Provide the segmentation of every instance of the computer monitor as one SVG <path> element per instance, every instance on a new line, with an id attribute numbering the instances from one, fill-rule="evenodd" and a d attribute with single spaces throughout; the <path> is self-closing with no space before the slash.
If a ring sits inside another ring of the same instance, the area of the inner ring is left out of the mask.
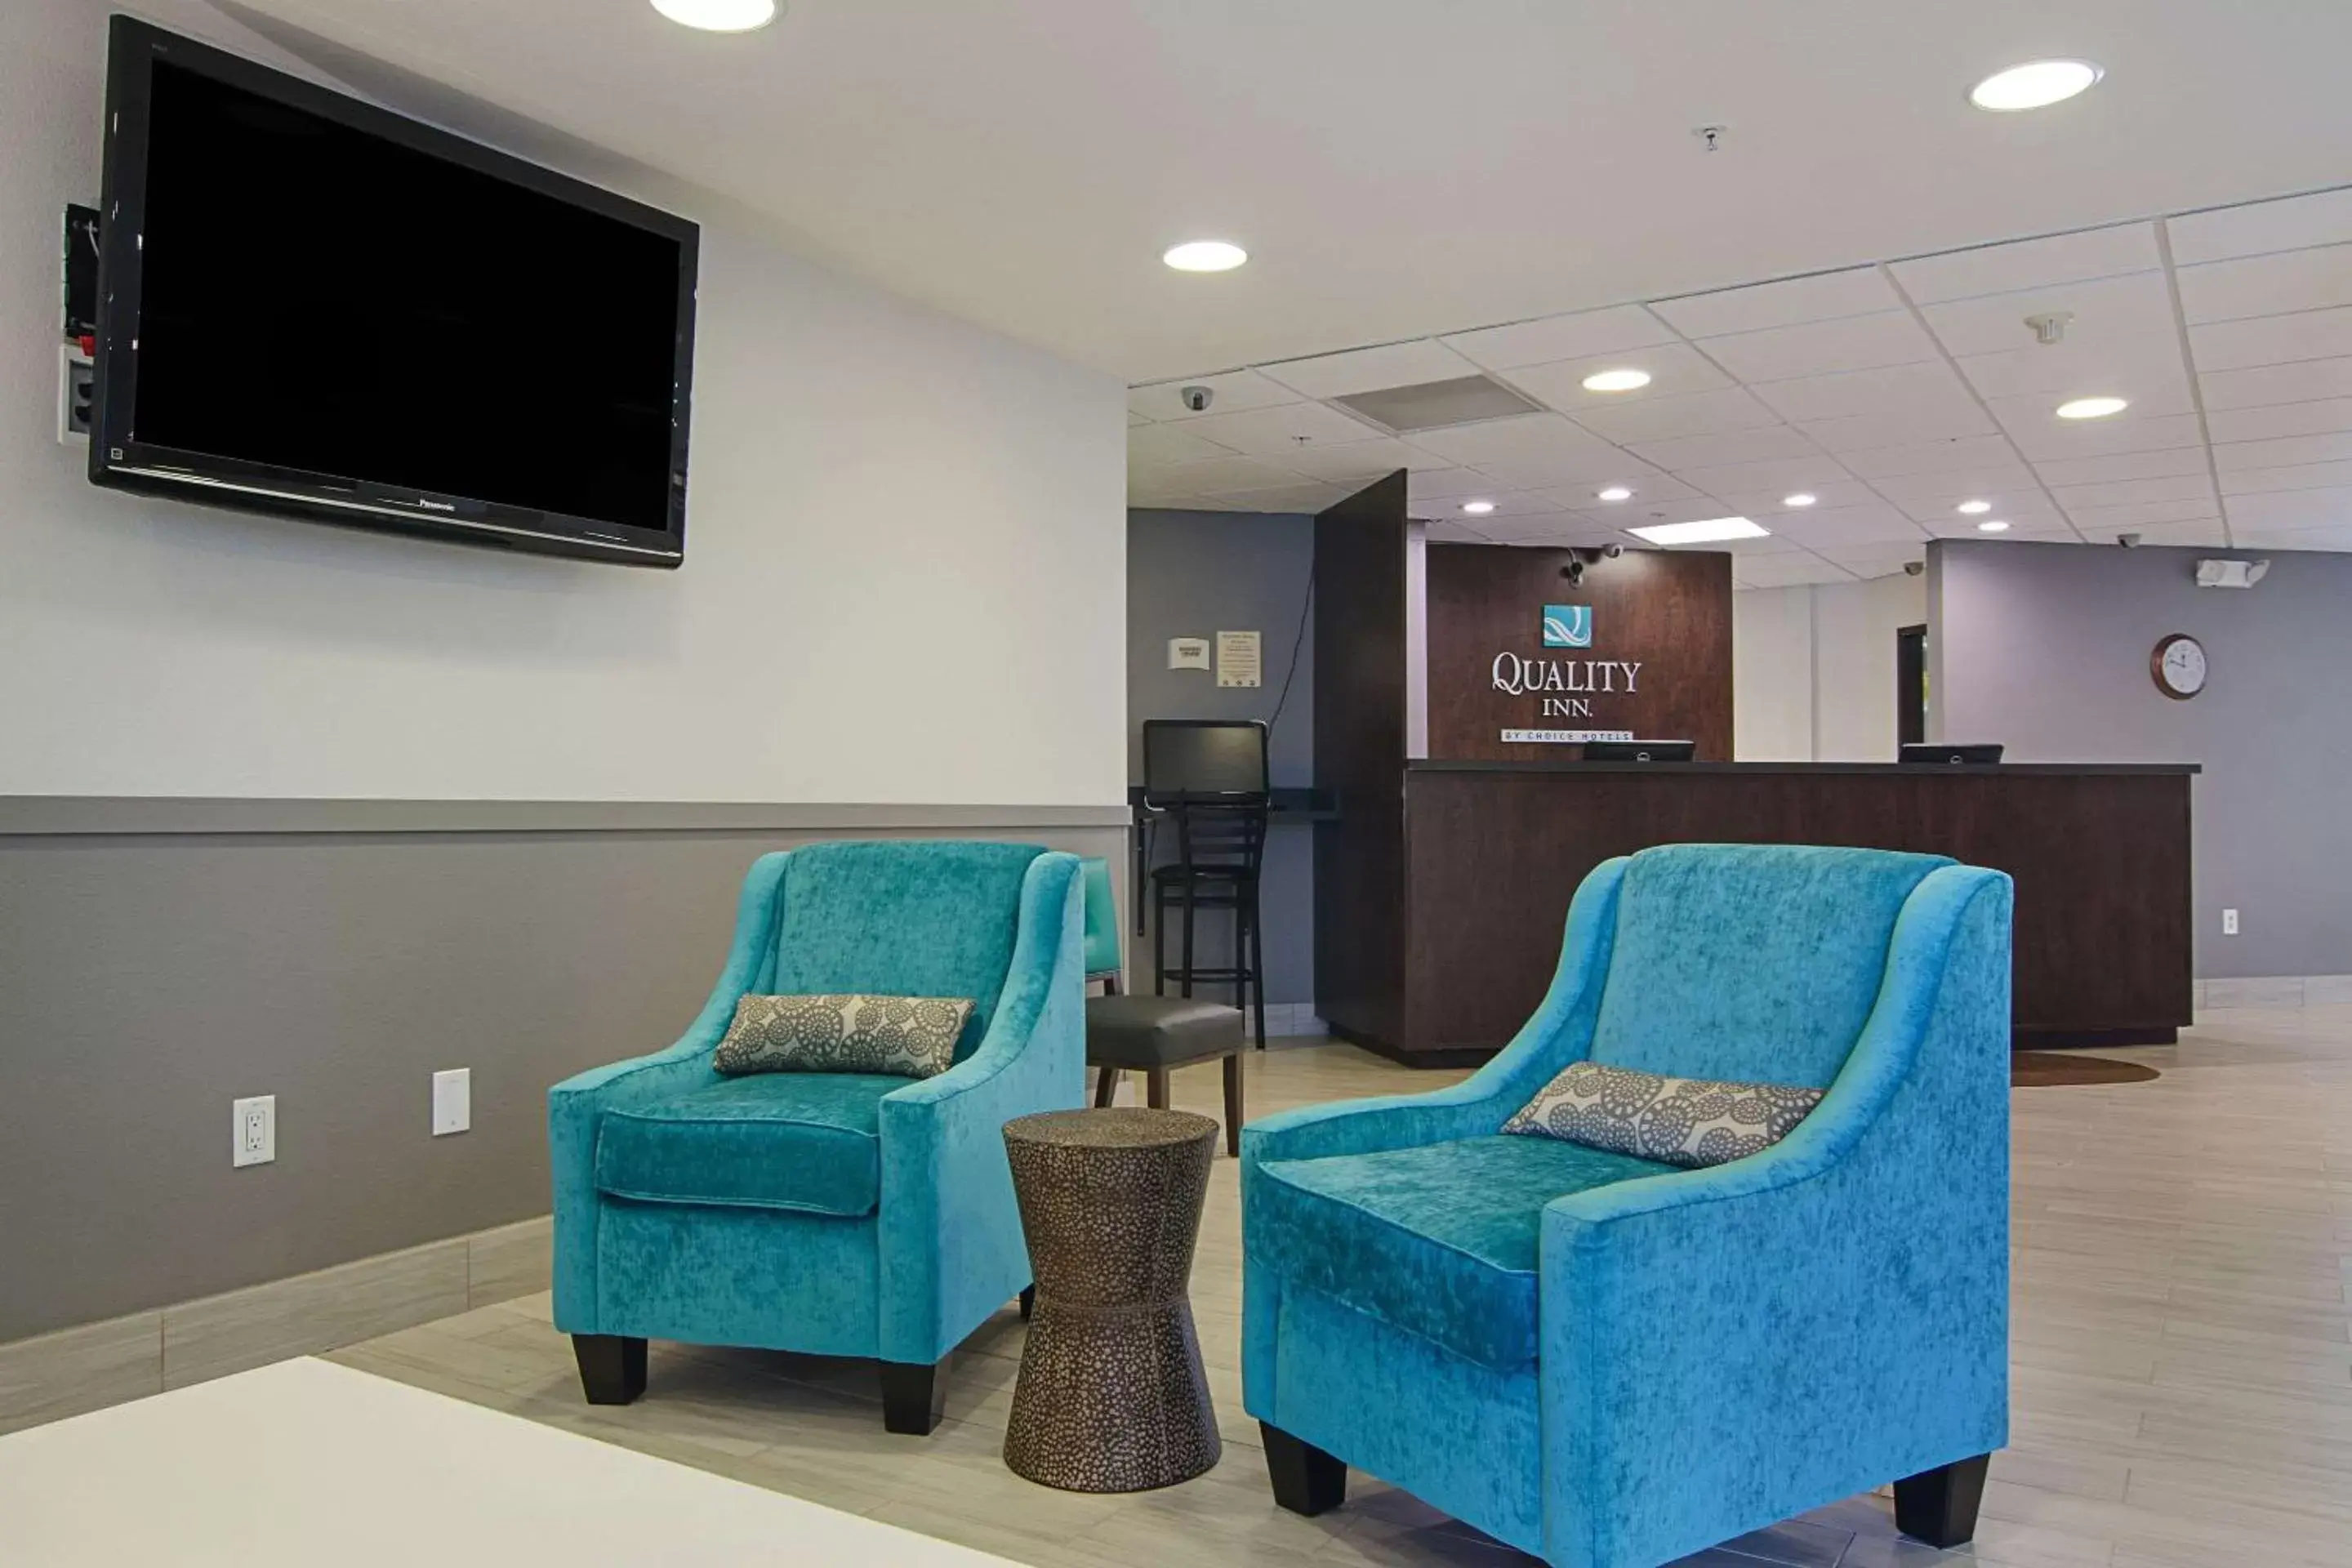
<path id="1" fill-rule="evenodd" d="M 1240 801 L 1265 796 L 1269 791 L 1268 725 L 1257 721 L 1151 720 L 1142 724 L 1144 797 L 1148 805 L 1171 801 Z"/>
<path id="2" fill-rule="evenodd" d="M 1907 765 L 1989 765 L 2001 763 L 2004 748 L 2000 743 L 1904 743 L 1898 749 L 1898 763 Z"/>
<path id="3" fill-rule="evenodd" d="M 1627 741 L 1598 741 L 1584 742 L 1584 761 L 1595 761 L 1660 763 L 1686 763 L 1694 760 L 1696 742 L 1687 739 L 1638 739 Z"/>

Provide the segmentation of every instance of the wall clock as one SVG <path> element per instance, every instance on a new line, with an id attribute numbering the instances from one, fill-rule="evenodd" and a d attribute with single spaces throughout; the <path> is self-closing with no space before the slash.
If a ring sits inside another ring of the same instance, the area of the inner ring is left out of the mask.
<path id="1" fill-rule="evenodd" d="M 2150 657 L 2150 672 L 2159 690 L 2174 700 L 2186 700 L 2198 695 L 2204 688 L 2209 675 L 2209 659 L 2200 641 L 2186 634 L 2170 634 L 2157 643 Z"/>

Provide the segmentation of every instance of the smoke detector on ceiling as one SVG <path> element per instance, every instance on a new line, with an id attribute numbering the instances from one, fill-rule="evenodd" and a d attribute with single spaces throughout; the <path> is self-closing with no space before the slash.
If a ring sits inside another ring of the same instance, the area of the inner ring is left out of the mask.
<path id="1" fill-rule="evenodd" d="M 2024 318 L 2024 324 L 2034 331 L 2037 343 L 2046 346 L 2058 344 L 2063 341 L 2065 331 L 2074 318 L 2073 311 L 2058 310 L 2030 315 Z"/>

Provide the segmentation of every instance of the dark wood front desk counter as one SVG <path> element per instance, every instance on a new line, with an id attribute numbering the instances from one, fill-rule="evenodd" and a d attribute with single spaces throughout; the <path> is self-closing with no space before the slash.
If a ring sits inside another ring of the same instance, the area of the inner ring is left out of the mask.
<path id="1" fill-rule="evenodd" d="M 1410 1064 L 1447 1067 L 1482 1060 L 1508 1040 L 1540 1001 L 1557 965 L 1569 901 L 1580 880 L 1603 858 L 1673 842 L 1813 843 L 1932 852 L 2008 872 L 2015 879 L 2014 1023 L 2019 1044 L 2168 1042 L 2191 1017 L 2190 765 L 2031 764 L 1972 767 L 1814 763 L 1418 763 L 1404 764 L 1400 791 L 1339 798 L 1335 820 L 1318 825 L 1317 921 L 1318 1000 L 1335 1034 Z"/>

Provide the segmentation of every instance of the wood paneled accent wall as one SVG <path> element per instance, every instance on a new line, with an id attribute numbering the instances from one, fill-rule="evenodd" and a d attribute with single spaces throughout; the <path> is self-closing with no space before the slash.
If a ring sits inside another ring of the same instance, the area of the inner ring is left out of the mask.
<path id="1" fill-rule="evenodd" d="M 1692 739 L 1699 760 L 1729 761 L 1733 743 L 1732 589 L 1728 554 L 1719 552 L 1635 551 L 1591 563 L 1576 587 L 1561 574 L 1572 557 L 1567 550 L 1433 542 L 1426 547 L 1429 754 L 1433 760 L 1565 761 L 1582 754 L 1574 743 L 1504 743 L 1504 729 L 1618 730 L 1646 739 Z M 1584 648 L 1542 647 L 1542 616 L 1546 605 L 1580 605 L 1591 607 L 1591 646 Z M 1564 689 L 1516 694 L 1496 689 L 1495 661 L 1505 652 L 1533 661 L 1548 674 L 1557 661 Z M 1627 664 L 1637 666 L 1627 691 Z"/>

